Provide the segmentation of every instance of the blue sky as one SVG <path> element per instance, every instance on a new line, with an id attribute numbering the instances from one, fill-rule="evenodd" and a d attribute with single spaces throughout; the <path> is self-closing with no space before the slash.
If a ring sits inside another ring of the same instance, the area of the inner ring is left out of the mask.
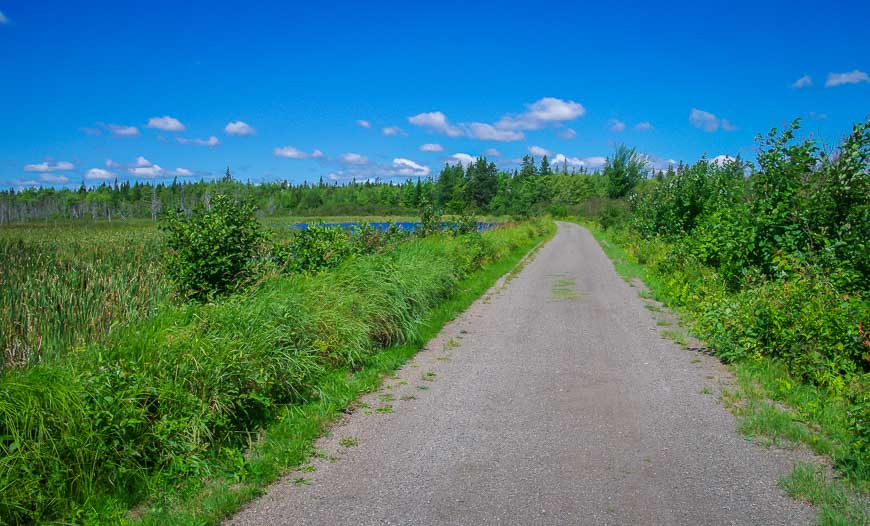
<path id="1" fill-rule="evenodd" d="M 103 180 L 144 180 L 217 176 L 229 165 L 239 179 L 338 180 L 436 175 L 443 163 L 484 153 L 507 169 L 528 151 L 595 168 L 619 141 L 637 147 L 657 164 L 728 154 L 754 158 L 755 135 L 802 116 L 805 130 L 831 145 L 870 113 L 870 2 L 681 2 L 639 6 L 632 3 L 464 2 L 411 3 L 275 2 L 77 2 L 0 0 L 0 111 L 5 129 L 0 138 L 0 186 L 100 184 Z"/>

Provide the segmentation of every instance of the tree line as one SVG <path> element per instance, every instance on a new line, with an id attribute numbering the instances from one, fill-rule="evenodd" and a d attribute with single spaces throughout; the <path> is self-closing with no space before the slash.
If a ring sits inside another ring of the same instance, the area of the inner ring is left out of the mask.
<path id="1" fill-rule="evenodd" d="M 569 171 L 566 163 L 554 170 L 545 155 L 539 162 L 527 154 L 517 170 L 499 170 L 494 163 L 482 156 L 464 166 L 460 164 L 445 164 L 437 177 L 409 179 L 402 183 L 386 181 L 352 181 L 344 184 L 323 182 L 294 184 L 285 180 L 253 184 L 235 179 L 228 168 L 225 176 L 215 181 L 130 182 L 125 180 L 88 187 L 83 183 L 78 189 L 34 188 L 0 191 L 0 224 L 41 220 L 156 218 L 168 210 L 179 210 L 189 213 L 198 205 L 208 205 L 213 195 L 224 194 L 255 205 L 260 215 L 326 216 L 331 215 L 416 215 L 424 203 L 432 204 L 446 213 L 474 212 L 484 214 L 526 216 L 547 212 L 560 215 L 574 211 L 592 197 L 622 197 L 623 192 L 613 192 L 613 171 L 624 173 L 623 161 L 640 159 L 632 149 L 616 150 L 602 172 Z M 646 167 L 637 165 L 630 186 L 649 174 Z"/>

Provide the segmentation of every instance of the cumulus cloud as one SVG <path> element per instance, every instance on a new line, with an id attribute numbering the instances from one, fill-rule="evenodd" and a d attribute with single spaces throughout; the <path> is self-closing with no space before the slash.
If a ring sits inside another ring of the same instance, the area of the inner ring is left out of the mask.
<path id="1" fill-rule="evenodd" d="M 865 72 L 856 69 L 850 72 L 842 73 L 829 73 L 826 80 L 825 87 L 833 87 L 848 84 L 854 84 L 870 82 L 870 76 Z"/>
<path id="2" fill-rule="evenodd" d="M 174 175 L 185 177 L 193 176 L 195 174 L 190 170 L 183 168 L 179 167 L 174 171 Z"/>
<path id="3" fill-rule="evenodd" d="M 139 136 L 139 129 L 134 126 L 121 125 L 115 124 L 108 124 L 104 127 L 109 130 L 112 135 L 124 137 Z"/>
<path id="4" fill-rule="evenodd" d="M 114 173 L 104 169 L 98 168 L 91 168 L 85 173 L 85 178 L 89 180 L 110 180 L 116 177 Z"/>
<path id="5" fill-rule="evenodd" d="M 533 145 L 528 148 L 528 150 L 532 155 L 540 157 L 547 155 L 550 155 L 550 151 L 542 147 Z"/>
<path id="6" fill-rule="evenodd" d="M 490 148 L 484 151 L 484 155 L 492 157 L 499 157 L 502 155 L 500 151 L 494 148 Z"/>
<path id="7" fill-rule="evenodd" d="M 813 82 L 809 74 L 805 74 L 791 84 L 791 87 L 797 89 L 812 86 Z"/>
<path id="8" fill-rule="evenodd" d="M 182 137 L 177 137 L 177 142 L 184 144 L 190 144 L 204 146 L 213 147 L 221 143 L 216 136 L 211 136 L 207 139 L 190 139 Z"/>
<path id="9" fill-rule="evenodd" d="M 488 124 L 475 122 L 470 124 L 466 125 L 467 131 L 467 135 L 472 138 L 483 140 L 489 140 L 503 142 L 522 140 L 525 136 L 522 132 L 506 129 L 500 129 L 494 126 Z"/>
<path id="10" fill-rule="evenodd" d="M 276 147 L 273 151 L 274 155 L 278 157 L 301 160 L 310 157 L 322 157 L 323 153 L 316 149 L 311 155 L 292 146 L 287 146 L 283 147 Z"/>
<path id="11" fill-rule="evenodd" d="M 648 121 L 644 121 L 637 124 L 636 124 L 634 128 L 639 131 L 648 131 L 654 129 L 653 125 L 649 122 Z"/>
<path id="12" fill-rule="evenodd" d="M 382 133 L 386 136 L 390 136 L 407 135 L 402 129 L 397 126 L 390 126 L 382 128 Z"/>
<path id="13" fill-rule="evenodd" d="M 608 122 L 608 130 L 612 132 L 623 132 L 626 127 L 625 123 L 616 119 L 610 119 Z"/>
<path id="14" fill-rule="evenodd" d="M 74 169 L 75 167 L 73 163 L 66 161 L 60 161 L 55 163 L 45 162 L 34 164 L 28 164 L 24 166 L 24 171 L 28 172 L 49 173 L 56 171 L 69 171 Z"/>
<path id="15" fill-rule="evenodd" d="M 564 128 L 566 129 L 560 131 L 558 134 L 562 139 L 570 140 L 575 138 L 577 134 L 576 135 L 576 131 L 570 128 Z"/>
<path id="16" fill-rule="evenodd" d="M 371 124 L 369 121 L 360 119 L 361 120 L 356 120 L 356 124 L 364 128 L 371 128 Z"/>
<path id="17" fill-rule="evenodd" d="M 418 177 L 425 177 L 429 175 L 431 171 L 429 167 L 421 165 L 411 160 L 403 158 L 394 158 L 392 164 L 392 166 L 395 176 Z"/>
<path id="18" fill-rule="evenodd" d="M 394 158 L 391 163 L 351 163 L 340 169 L 329 173 L 327 177 L 331 180 L 341 180 L 376 181 L 383 178 L 412 177 L 428 177 L 432 171 L 429 167 L 407 158 Z"/>
<path id="19" fill-rule="evenodd" d="M 462 131 L 449 123 L 445 114 L 439 111 L 433 112 L 421 113 L 408 118 L 408 121 L 412 124 L 434 132 L 441 133 L 450 137 L 457 137 L 462 135 Z"/>
<path id="20" fill-rule="evenodd" d="M 408 118 L 409 122 L 417 126 L 452 137 L 466 136 L 474 139 L 497 141 L 515 141 L 525 139 L 525 130 L 535 130 L 569 121 L 585 115 L 586 109 L 579 103 L 551 97 L 546 97 L 525 106 L 527 111 L 517 114 L 504 116 L 494 124 L 478 122 L 462 123 L 455 125 L 450 124 L 446 116 L 440 111 L 419 114 Z M 568 133 L 573 138 L 573 129 Z"/>
<path id="21" fill-rule="evenodd" d="M 340 156 L 340 159 L 343 163 L 356 165 L 368 163 L 368 158 L 362 155 L 355 153 L 347 153 Z"/>
<path id="22" fill-rule="evenodd" d="M 691 125 L 704 131 L 709 132 L 714 132 L 718 130 L 720 126 L 720 120 L 716 115 L 699 109 L 693 108 L 690 113 L 689 118 Z"/>
<path id="23" fill-rule="evenodd" d="M 467 167 L 469 165 L 475 162 L 475 158 L 469 154 L 463 153 L 457 153 L 450 156 L 448 162 L 452 161 L 463 165 Z"/>
<path id="24" fill-rule="evenodd" d="M 40 175 L 40 179 L 44 182 L 52 184 L 65 184 L 69 182 L 69 178 L 64 175 L 57 175 L 49 173 Z"/>
<path id="25" fill-rule="evenodd" d="M 227 124 L 224 129 L 228 135 L 245 136 L 253 135 L 257 132 L 253 127 L 246 123 L 242 121 L 232 121 Z"/>
<path id="26" fill-rule="evenodd" d="M 439 144 L 435 143 L 428 143 L 420 146 L 420 151 L 431 152 L 441 152 L 445 149 Z"/>
<path id="27" fill-rule="evenodd" d="M 129 173 L 137 177 L 148 178 L 155 178 L 160 176 L 164 174 L 164 170 L 159 165 L 154 164 L 147 166 L 138 166 L 132 167 L 128 169 Z"/>
<path id="28" fill-rule="evenodd" d="M 533 103 L 527 105 L 527 110 L 521 114 L 504 116 L 495 124 L 496 128 L 507 130 L 536 130 L 550 125 L 568 121 L 584 116 L 586 112 L 585 108 L 577 102 L 564 100 L 552 97 L 545 97 Z"/>
<path id="29" fill-rule="evenodd" d="M 576 157 L 568 157 L 561 153 L 557 153 L 551 161 L 551 166 L 557 167 L 566 164 L 571 167 L 576 168 L 585 168 L 588 170 L 596 170 L 602 168 L 606 162 L 606 157 L 598 156 L 584 157 L 586 158 Z"/>
<path id="30" fill-rule="evenodd" d="M 146 126 L 149 128 L 153 128 L 168 131 L 176 132 L 185 131 L 186 127 L 176 118 L 169 116 L 165 116 L 161 117 L 154 117 L 150 118 Z"/>

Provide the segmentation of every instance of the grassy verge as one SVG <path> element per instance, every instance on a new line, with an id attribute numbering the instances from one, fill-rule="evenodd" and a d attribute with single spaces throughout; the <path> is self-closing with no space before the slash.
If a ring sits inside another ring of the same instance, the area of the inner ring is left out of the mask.
<path id="1" fill-rule="evenodd" d="M 229 516 L 243 504 L 262 494 L 266 487 L 287 471 L 305 463 L 315 452 L 312 445 L 359 395 L 377 390 L 385 376 L 396 370 L 412 357 L 449 322 L 466 309 L 504 275 L 516 268 L 535 246 L 552 237 L 556 230 L 551 223 L 544 238 L 533 238 L 505 254 L 497 260 L 472 273 L 458 284 L 456 293 L 431 311 L 422 322 L 416 338 L 402 345 L 393 346 L 366 359 L 357 372 L 344 369 L 333 371 L 318 383 L 319 398 L 310 402 L 285 409 L 276 423 L 266 429 L 248 451 L 246 461 L 236 466 L 227 466 L 227 471 L 203 484 L 195 481 L 162 494 L 153 502 L 137 511 L 135 523 L 150 525 L 216 524 Z"/>
<path id="2" fill-rule="evenodd" d="M 0 385 L 0 522 L 16 523 L 57 522 L 96 524 L 127 522 L 194 524 L 214 523 L 261 490 L 287 468 L 307 457 L 311 443 L 359 393 L 376 388 L 383 374 L 397 367 L 446 322 L 470 303 L 544 237 L 553 233 L 553 224 L 536 223 L 455 238 L 442 236 L 412 241 L 382 254 L 351 259 L 335 269 L 316 275 L 276 276 L 250 292 L 209 305 L 177 307 L 118 331 L 108 341 L 49 364 L 4 373 Z"/>
<path id="3" fill-rule="evenodd" d="M 798 463 L 791 474 L 780 481 L 780 485 L 795 498 L 808 501 L 819 508 L 820 524 L 867 524 L 870 519 L 868 508 L 870 484 L 867 459 L 851 447 L 857 440 L 851 407 L 843 397 L 823 387 L 804 382 L 792 375 L 781 361 L 767 357 L 756 355 L 729 365 L 737 380 L 736 389 L 723 391 L 723 402 L 737 416 L 739 432 L 763 446 L 788 447 L 806 446 L 839 469 L 829 476 L 830 467 Z M 593 234 L 619 274 L 628 281 L 639 279 L 649 288 L 648 296 L 670 307 L 693 335 L 701 339 L 705 337 L 703 321 L 695 309 L 685 307 L 678 298 L 690 297 L 700 305 L 705 299 L 684 290 L 675 291 L 673 280 L 656 272 L 655 268 L 643 262 L 621 245 L 619 235 L 592 222 L 580 222 Z M 668 328 L 674 340 L 683 333 Z M 690 288 L 697 284 L 683 282 L 682 287 Z"/>

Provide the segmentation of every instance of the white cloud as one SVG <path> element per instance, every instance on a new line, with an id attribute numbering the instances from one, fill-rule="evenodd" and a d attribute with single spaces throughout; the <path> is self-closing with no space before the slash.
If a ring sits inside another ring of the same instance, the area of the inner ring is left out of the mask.
<path id="1" fill-rule="evenodd" d="M 616 119 L 610 119 L 608 122 L 608 130 L 612 132 L 623 132 L 626 127 L 625 123 Z"/>
<path id="2" fill-rule="evenodd" d="M 382 128 L 382 133 L 386 136 L 390 136 L 407 135 L 402 129 L 397 126 L 386 127 Z"/>
<path id="3" fill-rule="evenodd" d="M 654 129 L 653 125 L 649 122 L 648 121 L 644 121 L 635 125 L 634 128 L 639 131 L 648 131 Z"/>
<path id="4" fill-rule="evenodd" d="M 551 97 L 546 97 L 526 106 L 528 111 L 514 116 L 504 116 L 495 124 L 496 128 L 507 130 L 536 130 L 552 124 L 573 120 L 584 115 L 586 111 L 582 105 L 573 101 L 568 101 Z"/>
<path id="5" fill-rule="evenodd" d="M 60 161 L 55 163 L 45 162 L 34 164 L 26 164 L 23 171 L 29 172 L 50 173 L 56 171 L 67 171 L 72 170 L 76 167 L 71 162 L 65 161 Z"/>
<path id="6" fill-rule="evenodd" d="M 4 15 L 2 11 L 0 11 L 0 24 L 4 24 L 8 23 L 9 19 Z"/>
<path id="7" fill-rule="evenodd" d="M 498 157 L 502 155 L 500 151 L 494 148 L 490 148 L 484 151 L 484 155 L 494 157 Z"/>
<path id="8" fill-rule="evenodd" d="M 154 117 L 150 118 L 146 126 L 150 128 L 154 128 L 166 131 L 178 132 L 186 130 L 186 127 L 176 118 L 169 116 L 165 116 L 161 117 Z"/>
<path id="9" fill-rule="evenodd" d="M 813 85 L 812 79 L 809 74 L 805 74 L 790 85 L 793 88 L 798 89 L 811 86 Z"/>
<path id="10" fill-rule="evenodd" d="M 221 143 L 216 136 L 211 136 L 207 139 L 190 139 L 182 137 L 177 137 L 177 141 L 182 144 L 191 144 L 203 146 L 213 147 Z"/>
<path id="11" fill-rule="evenodd" d="M 110 180 L 116 177 L 114 173 L 104 169 L 98 168 L 92 168 L 85 173 L 85 178 L 89 180 Z"/>
<path id="12" fill-rule="evenodd" d="M 318 149 L 316 149 L 311 153 L 311 157 L 314 158 L 322 158 L 324 155 L 322 151 Z"/>
<path id="13" fill-rule="evenodd" d="M 439 144 L 435 143 L 428 143 L 420 146 L 420 151 L 431 152 L 441 152 L 445 149 Z"/>
<path id="14" fill-rule="evenodd" d="M 469 165 L 475 162 L 475 158 L 469 154 L 463 153 L 457 153 L 450 156 L 449 161 L 457 162 L 467 167 Z"/>
<path id="15" fill-rule="evenodd" d="M 579 168 L 583 167 L 589 170 L 594 170 L 602 168 L 606 162 L 606 157 L 594 156 L 582 158 L 578 157 L 568 157 L 561 153 L 558 153 L 551 161 L 551 166 L 556 167 L 561 166 L 567 163 L 567 165 L 575 168 Z"/>
<path id="16" fill-rule="evenodd" d="M 121 125 L 113 124 L 107 124 L 106 127 L 114 136 L 120 136 L 124 137 L 137 136 L 139 135 L 139 129 L 134 126 Z"/>
<path id="17" fill-rule="evenodd" d="M 135 166 L 140 167 L 147 167 L 152 166 L 153 163 L 152 163 L 148 160 L 142 156 L 140 156 L 136 158 Z"/>
<path id="18" fill-rule="evenodd" d="M 488 124 L 475 122 L 466 126 L 467 128 L 467 136 L 482 140 L 488 140 L 504 142 L 521 140 L 525 138 L 524 133 L 512 130 L 498 128 Z"/>
<path id="19" fill-rule="evenodd" d="M 721 120 L 721 125 L 723 130 L 727 132 L 734 131 L 738 128 L 727 119 L 722 118 L 724 119 Z"/>
<path id="20" fill-rule="evenodd" d="M 273 152 L 276 157 L 280 157 L 294 159 L 304 159 L 308 157 L 308 154 L 295 148 L 291 146 L 287 146 L 283 147 L 278 147 L 273 150 Z"/>
<path id="21" fill-rule="evenodd" d="M 431 171 L 429 167 L 421 165 L 411 160 L 403 158 L 393 159 L 392 165 L 395 175 L 399 176 L 418 177 L 425 177 L 429 175 Z"/>
<path id="22" fill-rule="evenodd" d="M 69 182 L 69 178 L 64 175 L 56 175 L 47 173 L 40 176 L 40 179 L 44 182 L 55 184 L 65 184 Z"/>
<path id="23" fill-rule="evenodd" d="M 720 119 L 714 114 L 694 108 L 690 112 L 689 120 L 692 126 L 693 126 L 707 132 L 714 132 L 719 129 L 720 123 Z"/>
<path id="24" fill-rule="evenodd" d="M 232 121 L 227 124 L 224 129 L 226 133 L 230 135 L 241 136 L 246 136 L 253 135 L 257 132 L 253 127 L 246 123 L 242 121 Z"/>
<path id="25" fill-rule="evenodd" d="M 173 174 L 176 175 L 180 176 L 185 177 L 193 176 L 194 174 L 192 171 L 184 168 L 179 167 L 175 170 Z"/>
<path id="26" fill-rule="evenodd" d="M 353 164 L 357 165 L 361 164 L 365 164 L 368 162 L 368 158 L 359 154 L 355 153 L 347 153 L 340 156 L 340 160 L 344 163 L 349 164 Z"/>
<path id="27" fill-rule="evenodd" d="M 154 178 L 162 176 L 165 172 L 158 164 L 152 164 L 147 166 L 138 166 L 132 167 L 128 169 L 129 173 L 135 176 L 145 178 Z"/>
<path id="28" fill-rule="evenodd" d="M 533 145 L 528 148 L 528 150 L 532 155 L 540 157 L 547 155 L 550 155 L 550 151 L 542 147 Z"/>
<path id="29" fill-rule="evenodd" d="M 568 140 L 573 139 L 577 136 L 576 131 L 570 128 L 566 128 L 558 133 L 558 134 L 560 138 Z"/>
<path id="30" fill-rule="evenodd" d="M 870 82 L 870 77 L 867 73 L 856 69 L 850 72 L 842 73 L 829 73 L 826 80 L 825 87 L 833 87 L 848 84 L 856 84 L 864 82 Z"/>
<path id="31" fill-rule="evenodd" d="M 371 128 L 371 124 L 369 121 L 360 119 L 361 120 L 356 120 L 356 124 L 364 128 Z"/>
<path id="32" fill-rule="evenodd" d="M 423 113 L 407 118 L 411 124 L 436 132 L 444 134 L 450 137 L 457 137 L 462 135 L 462 131 L 458 128 L 449 124 L 446 116 L 441 111 Z"/>
<path id="33" fill-rule="evenodd" d="M 120 164 L 116 162 L 109 158 L 107 158 L 105 162 L 105 166 L 109 168 L 116 168 L 121 166 Z"/>

